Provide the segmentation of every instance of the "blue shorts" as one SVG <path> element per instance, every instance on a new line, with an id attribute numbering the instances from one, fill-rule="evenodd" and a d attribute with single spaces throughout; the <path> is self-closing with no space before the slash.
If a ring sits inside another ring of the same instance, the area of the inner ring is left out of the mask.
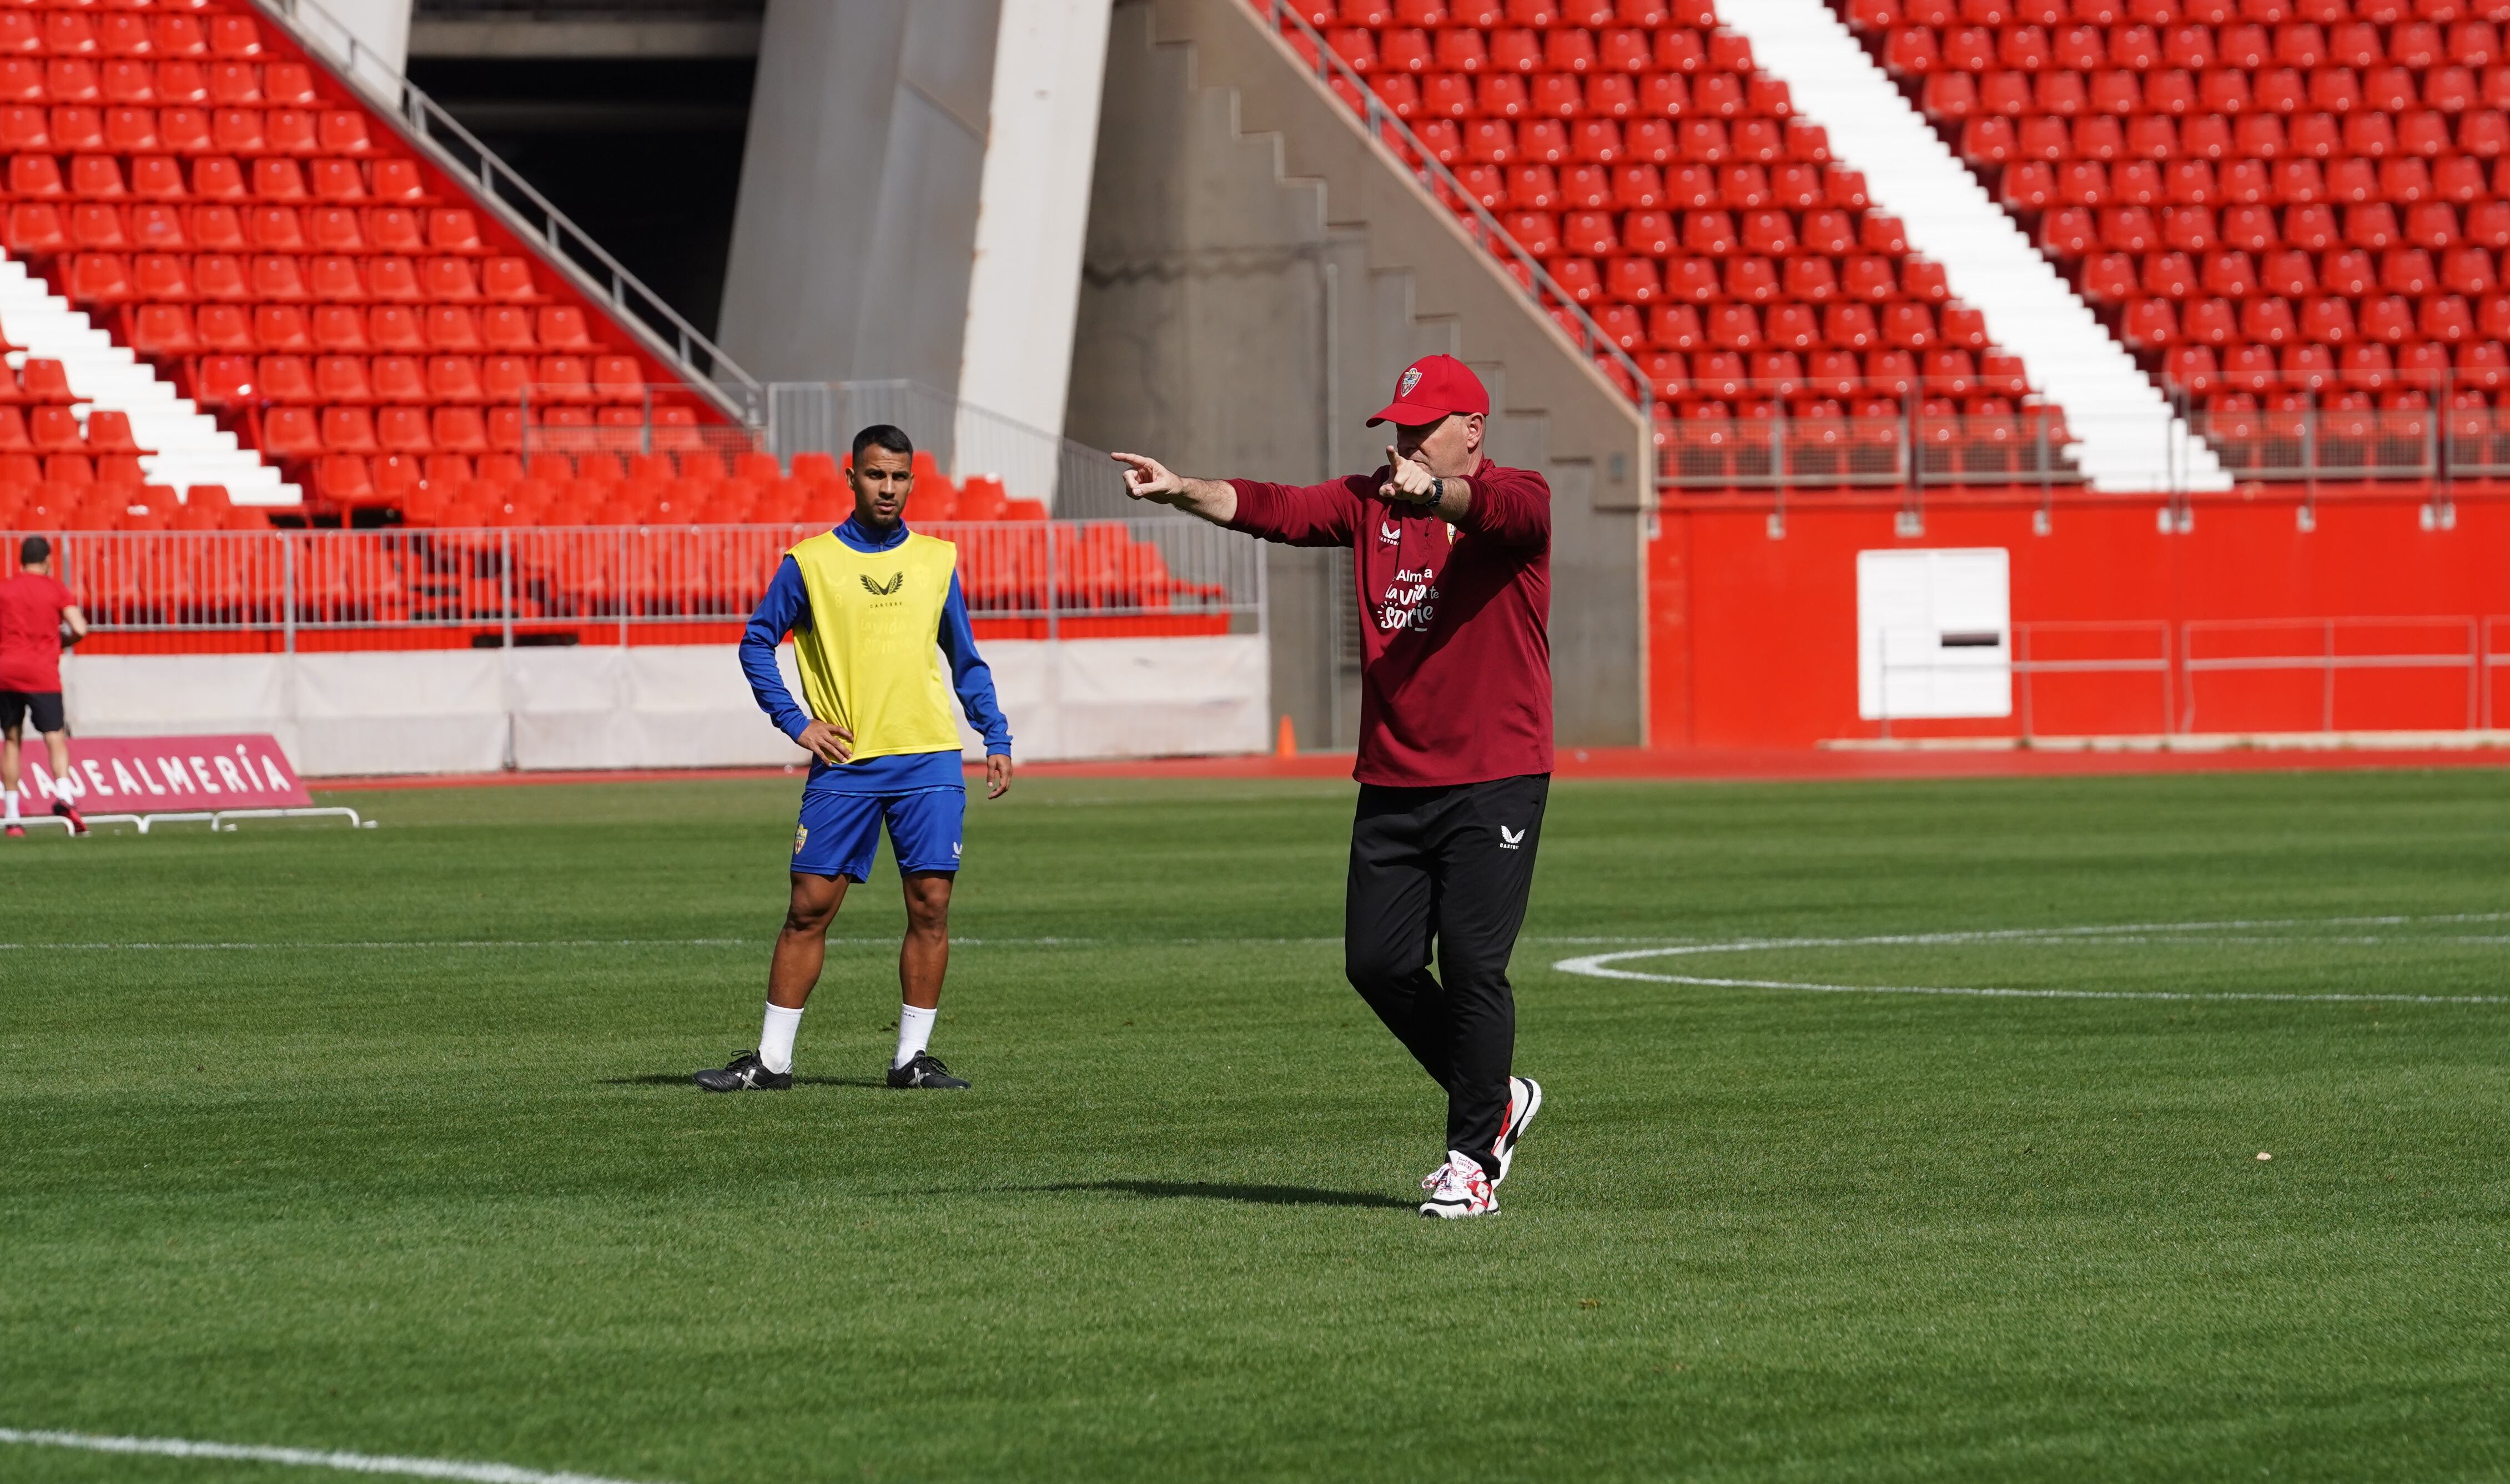
<path id="1" fill-rule="evenodd" d="M 900 873 L 954 872 L 959 869 L 966 798 L 965 789 L 953 788 L 886 796 L 806 791 L 799 816 L 790 869 L 794 872 L 848 877 L 858 883 L 867 881 L 885 820 Z"/>

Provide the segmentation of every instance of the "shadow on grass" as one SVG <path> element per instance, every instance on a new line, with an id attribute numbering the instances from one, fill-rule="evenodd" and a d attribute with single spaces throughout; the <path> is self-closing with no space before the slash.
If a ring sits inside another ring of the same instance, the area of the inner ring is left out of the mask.
<path id="1" fill-rule="evenodd" d="M 1267 1205 L 1314 1205 L 1411 1209 L 1417 1201 L 1374 1193 L 1339 1191 L 1304 1187 L 1138 1180 L 1103 1180 L 1016 1188 L 1032 1193 L 1064 1193 L 1086 1192 L 1124 1195 L 1156 1199 L 1204 1199 Z"/>
<path id="2" fill-rule="evenodd" d="M 601 1084 L 618 1086 L 694 1086 L 693 1073 L 666 1073 L 601 1079 Z M 833 1086 L 887 1087 L 885 1079 L 868 1077 L 827 1077 L 796 1076 L 795 1086 Z"/>

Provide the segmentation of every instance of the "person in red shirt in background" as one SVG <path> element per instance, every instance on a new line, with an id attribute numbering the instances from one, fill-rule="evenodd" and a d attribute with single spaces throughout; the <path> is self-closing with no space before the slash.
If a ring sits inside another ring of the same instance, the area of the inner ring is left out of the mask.
<path id="1" fill-rule="evenodd" d="M 47 745 L 52 778 L 66 780 L 70 773 L 59 666 L 65 631 L 71 644 L 86 635 L 89 626 L 69 590 L 51 575 L 51 543 L 42 536 L 30 536 L 20 544 L 19 575 L 0 584 L 0 807 L 5 807 L 5 834 L 12 838 L 25 835 L 20 819 L 20 752 L 23 725 L 29 713 Z M 87 825 L 67 797 L 57 797 L 51 812 L 67 819 L 74 833 L 86 833 Z"/>
<path id="2" fill-rule="evenodd" d="M 1353 986 L 1448 1095 L 1446 1162 L 1424 1180 L 1423 1215 L 1460 1217 L 1497 1213 L 1496 1189 L 1543 1096 L 1538 1083 L 1511 1074 L 1515 1016 L 1507 967 L 1527 905 L 1554 752 L 1547 633 L 1550 492 L 1540 474 L 1499 466 L 1482 453 L 1489 396 L 1475 374 L 1453 357 L 1429 356 L 1401 372 L 1392 402 L 1368 422 L 1396 425 L 1387 463 L 1372 473 L 1305 487 L 1179 476 L 1152 457 L 1118 452 L 1130 496 L 1171 506 L 1238 531 L 1289 545 L 1349 547 L 1353 552 L 1364 639 L 1357 799 L 1347 891 L 1346 970 Z"/>

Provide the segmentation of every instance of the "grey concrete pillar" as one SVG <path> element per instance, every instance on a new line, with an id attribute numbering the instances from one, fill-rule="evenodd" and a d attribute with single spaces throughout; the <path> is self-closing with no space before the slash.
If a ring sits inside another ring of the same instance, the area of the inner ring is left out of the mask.
<path id="1" fill-rule="evenodd" d="M 718 338 L 735 361 L 765 380 L 911 379 L 957 393 L 988 123 L 999 0 L 768 0 Z"/>

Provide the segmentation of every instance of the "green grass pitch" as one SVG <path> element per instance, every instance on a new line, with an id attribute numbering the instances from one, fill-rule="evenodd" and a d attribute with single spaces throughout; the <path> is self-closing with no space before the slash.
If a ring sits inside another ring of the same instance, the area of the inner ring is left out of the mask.
<path id="1" fill-rule="evenodd" d="M 1556 786 L 1517 980 L 1521 1067 L 1551 1092 L 1493 1221 L 1422 1221 L 1415 1181 L 1441 1157 L 1434 1093 L 1339 977 L 1350 784 L 1026 780 L 1001 804 L 971 804 L 952 976 L 934 1049 L 977 1085 L 963 1095 L 886 1090 L 900 908 L 887 866 L 847 904 L 787 1094 L 703 1095 L 686 1078 L 753 1040 L 797 783 L 706 782 L 357 793 L 383 824 L 10 843 L 0 867 L 0 1426 L 469 1460 L 680 1484 L 882 1478 L 2495 1479 L 2510 1475 L 2510 771 L 1910 784 Z M 40 1481 L 313 1480 L 309 1469 L 0 1446 L 0 1478 Z M 2114 998 L 1861 993 L 1578 976 L 1554 963 L 1643 946 L 1742 944 L 1616 968 L 1782 984 L 2097 991 Z"/>

